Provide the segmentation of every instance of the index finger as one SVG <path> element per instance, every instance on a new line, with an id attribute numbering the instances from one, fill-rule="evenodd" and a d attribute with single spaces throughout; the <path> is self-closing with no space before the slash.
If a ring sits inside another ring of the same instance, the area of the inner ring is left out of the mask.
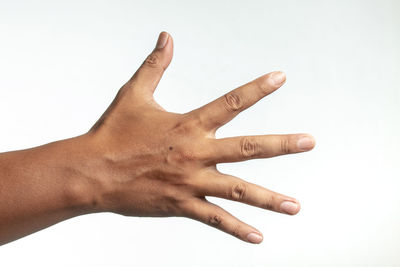
<path id="1" fill-rule="evenodd" d="M 237 114 L 251 106 L 267 95 L 273 92 L 281 86 L 285 82 L 286 78 L 285 73 L 277 71 L 262 76 L 248 83 L 233 90 L 211 102 L 197 109 L 192 111 L 200 120 L 203 126 L 208 130 L 214 130 L 225 124 L 236 116 Z"/>

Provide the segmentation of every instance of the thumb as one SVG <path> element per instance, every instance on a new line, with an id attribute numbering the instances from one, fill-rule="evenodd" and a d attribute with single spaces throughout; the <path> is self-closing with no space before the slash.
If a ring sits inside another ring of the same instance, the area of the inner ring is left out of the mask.
<path id="1" fill-rule="evenodd" d="M 135 90 L 140 90 L 144 93 L 153 93 L 159 82 L 164 72 L 169 65 L 172 59 L 173 53 L 173 42 L 172 38 L 168 33 L 163 31 L 159 35 L 156 45 L 154 49 L 151 53 L 145 60 L 140 67 L 133 76 L 130 81 L 132 86 L 135 87 Z"/>

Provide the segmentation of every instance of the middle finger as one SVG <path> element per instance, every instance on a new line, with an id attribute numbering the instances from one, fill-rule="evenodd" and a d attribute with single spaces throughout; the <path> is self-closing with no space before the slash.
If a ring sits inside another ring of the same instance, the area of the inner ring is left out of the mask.
<path id="1" fill-rule="evenodd" d="M 256 158 L 267 158 L 287 154 L 303 152 L 311 150 L 315 146 L 315 141 L 313 137 L 307 134 L 288 134 L 284 135 L 267 135 L 245 136 L 216 139 L 210 139 L 210 155 L 206 165 L 214 165 L 218 163 L 243 161 Z"/>

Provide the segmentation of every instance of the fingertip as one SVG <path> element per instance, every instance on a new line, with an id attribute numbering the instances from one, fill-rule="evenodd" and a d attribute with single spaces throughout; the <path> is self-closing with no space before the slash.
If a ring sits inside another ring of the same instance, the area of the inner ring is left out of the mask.
<path id="1" fill-rule="evenodd" d="M 160 35 L 161 34 L 165 34 L 169 35 L 170 34 L 166 31 L 161 31 Z"/>
<path id="2" fill-rule="evenodd" d="M 172 59 L 173 55 L 173 41 L 172 37 L 168 32 L 164 31 L 163 31 L 161 32 L 160 32 L 158 40 L 156 45 L 155 52 L 159 54 L 160 55 L 161 63 L 164 69 L 166 69 L 169 65 Z"/>
<path id="3" fill-rule="evenodd" d="M 281 86 L 286 80 L 286 74 L 284 72 L 280 71 L 275 71 L 271 73 L 271 77 L 273 85 L 277 87 Z"/>
<path id="4" fill-rule="evenodd" d="M 161 49 L 165 47 L 171 43 L 172 45 L 172 37 L 167 31 L 163 31 L 159 33 L 158 41 L 157 42 L 156 49 Z"/>
<path id="5" fill-rule="evenodd" d="M 173 51 L 172 38 L 168 32 L 164 31 L 163 31 L 159 33 L 159 34 L 155 47 L 151 53 L 146 59 L 144 62 L 144 66 L 148 66 L 152 67 L 152 68 L 161 66 L 163 70 L 163 71 L 167 69 L 172 59 L 173 55 Z"/>
<path id="6" fill-rule="evenodd" d="M 161 30 L 160 35 L 163 34 L 167 35 L 168 38 L 171 38 L 171 35 L 166 31 L 162 31 Z"/>
<path id="7" fill-rule="evenodd" d="M 164 31 L 160 33 L 156 44 L 156 49 L 163 49 L 167 43 L 169 38 L 169 36 L 167 32 Z"/>
<path id="8" fill-rule="evenodd" d="M 280 205 L 280 211 L 286 214 L 291 215 L 295 215 L 299 212 L 301 207 L 299 202 L 297 200 L 291 199 L 293 200 L 287 200 L 283 201 Z"/>
<path id="9" fill-rule="evenodd" d="M 299 213 L 301 209 L 301 204 L 297 199 L 293 199 L 293 201 L 297 206 L 297 210 L 296 208 L 295 213 L 294 213 L 290 215 L 295 215 Z"/>
<path id="10" fill-rule="evenodd" d="M 303 134 L 305 135 L 301 135 L 297 141 L 297 148 L 301 151 L 307 151 L 312 150 L 315 146 L 315 144 L 316 142 L 314 137 L 308 134 Z"/>
<path id="11" fill-rule="evenodd" d="M 173 47 L 173 41 L 172 37 L 168 32 L 164 31 L 163 31 L 159 33 L 159 36 L 156 45 L 155 50 L 159 50 L 164 52 L 170 53 L 172 57 Z"/>
<path id="12" fill-rule="evenodd" d="M 283 85 L 286 80 L 286 76 L 284 72 L 280 71 L 275 71 L 264 75 L 260 77 L 255 80 L 257 85 L 262 91 L 264 95 L 267 95 L 273 92 Z"/>
<path id="13" fill-rule="evenodd" d="M 259 244 L 263 241 L 263 237 L 261 233 L 257 232 L 253 232 L 249 233 L 246 237 L 248 242 L 255 244 Z"/>

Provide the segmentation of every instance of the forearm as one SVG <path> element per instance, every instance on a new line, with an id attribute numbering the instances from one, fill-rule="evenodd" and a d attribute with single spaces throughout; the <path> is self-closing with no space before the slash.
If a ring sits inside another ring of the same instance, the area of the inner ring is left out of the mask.
<path id="1" fill-rule="evenodd" d="M 85 175 L 84 170 L 90 168 L 87 151 L 90 151 L 87 147 L 86 135 L 60 141 L 29 149 L 4 153 L 0 153 L 0 245 L 19 238 L 69 218 L 96 211 L 97 202 L 96 197 L 96 182 Z"/>

